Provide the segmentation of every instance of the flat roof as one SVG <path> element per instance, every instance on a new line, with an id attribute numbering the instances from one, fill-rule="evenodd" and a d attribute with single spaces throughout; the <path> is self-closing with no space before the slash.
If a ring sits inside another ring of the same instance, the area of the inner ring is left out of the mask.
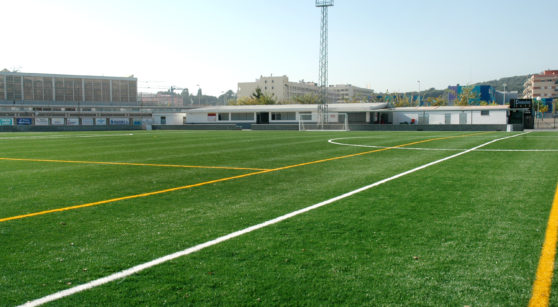
<path id="1" fill-rule="evenodd" d="M 218 106 L 193 109 L 186 111 L 190 113 L 225 112 L 266 112 L 264 111 L 273 112 L 306 112 L 317 111 L 319 104 L 282 104 L 280 105 L 249 105 L 227 106 Z M 364 112 L 383 109 L 387 106 L 387 103 L 344 103 L 340 104 L 328 104 L 328 110 L 331 112 Z"/>
<path id="2" fill-rule="evenodd" d="M 392 111 L 399 111 L 403 112 L 410 111 L 463 111 L 486 110 L 508 110 L 510 105 L 489 105 L 487 106 L 436 106 L 414 107 L 400 107 L 392 109 Z"/>

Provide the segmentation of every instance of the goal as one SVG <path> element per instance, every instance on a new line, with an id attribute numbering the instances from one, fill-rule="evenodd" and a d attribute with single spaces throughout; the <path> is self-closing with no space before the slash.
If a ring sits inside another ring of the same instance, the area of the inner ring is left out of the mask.
<path id="1" fill-rule="evenodd" d="M 347 113 L 324 113 L 325 116 L 317 121 L 299 119 L 299 131 L 349 131 L 348 118 Z"/>

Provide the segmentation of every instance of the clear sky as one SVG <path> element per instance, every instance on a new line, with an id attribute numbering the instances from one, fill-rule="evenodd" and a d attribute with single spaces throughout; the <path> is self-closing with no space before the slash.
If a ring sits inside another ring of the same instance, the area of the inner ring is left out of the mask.
<path id="1" fill-rule="evenodd" d="M 0 48 L 0 68 L 15 69 L 26 72 L 118 76 L 136 75 L 141 90 L 155 90 L 173 85 L 196 92 L 198 83 L 205 94 L 219 95 L 229 89 L 236 91 L 238 82 L 253 81 L 261 75 L 286 75 L 293 81 L 318 81 L 320 13 L 313 0 L 207 0 L 159 1 L 127 0 L 19 0 L 2 2 L 2 44 Z M 466 84 L 558 68 L 558 0 L 471 0 L 465 1 L 443 0 L 335 0 L 335 6 L 329 9 L 329 84 L 349 84 L 371 88 L 378 92 L 418 90 L 418 79 L 422 88 L 443 88 L 451 84 Z"/>

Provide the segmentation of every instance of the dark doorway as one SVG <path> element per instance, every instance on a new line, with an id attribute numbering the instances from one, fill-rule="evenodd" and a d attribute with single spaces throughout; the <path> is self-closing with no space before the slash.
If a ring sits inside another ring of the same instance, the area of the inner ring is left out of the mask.
<path id="1" fill-rule="evenodd" d="M 260 112 L 262 113 L 257 113 L 257 124 L 269 124 L 269 113 L 267 112 Z"/>

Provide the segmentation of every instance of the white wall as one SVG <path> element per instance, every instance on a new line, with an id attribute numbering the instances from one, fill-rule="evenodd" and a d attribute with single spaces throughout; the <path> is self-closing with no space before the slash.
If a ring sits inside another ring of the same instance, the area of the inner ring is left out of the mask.
<path id="1" fill-rule="evenodd" d="M 429 115 L 429 124 L 432 125 L 441 125 L 445 124 L 445 116 L 446 112 L 431 112 Z"/>
<path id="2" fill-rule="evenodd" d="M 188 113 L 186 119 L 186 123 L 208 123 L 208 121 L 207 117 L 208 117 L 207 113 Z"/>
<path id="3" fill-rule="evenodd" d="M 421 111 L 398 112 L 394 112 L 394 124 L 400 124 L 404 122 L 411 123 L 413 118 L 418 125 L 419 113 L 422 117 L 423 112 L 428 115 L 428 124 L 433 125 L 441 125 L 446 124 L 445 119 L 446 114 L 451 114 L 451 120 L 450 124 L 455 125 L 460 124 L 460 114 L 464 113 L 466 116 L 466 124 L 507 124 L 507 110 L 489 110 L 489 115 L 481 115 L 481 110 L 469 110 L 465 111 Z"/>
<path id="4" fill-rule="evenodd" d="M 480 111 L 473 111 L 473 124 L 507 124 L 507 110 L 489 110 L 489 115 L 487 116 L 482 116 Z"/>
<path id="5" fill-rule="evenodd" d="M 205 124 L 226 123 L 230 122 L 235 123 L 256 123 L 256 112 L 209 112 L 199 113 L 187 113 L 186 122 L 188 124 Z M 235 113 L 250 113 L 254 114 L 253 120 L 233 120 L 231 115 Z M 229 113 L 229 120 L 218 120 L 218 113 Z M 213 113 L 217 115 L 211 118 L 215 119 L 210 121 L 209 113 Z"/>
<path id="6" fill-rule="evenodd" d="M 187 115 L 184 113 L 156 113 L 158 114 L 153 114 L 153 124 L 157 125 L 161 125 L 161 117 L 165 117 L 166 119 L 166 125 L 183 125 L 183 117 Z"/>

